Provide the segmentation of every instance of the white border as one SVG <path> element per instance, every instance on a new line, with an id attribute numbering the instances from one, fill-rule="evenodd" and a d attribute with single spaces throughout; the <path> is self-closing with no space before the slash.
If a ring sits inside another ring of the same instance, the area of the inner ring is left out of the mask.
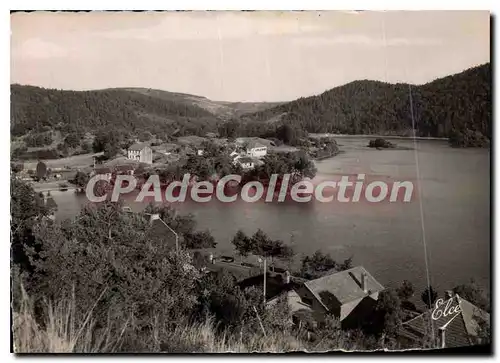
<path id="1" fill-rule="evenodd" d="M 74 1 L 32 1 L 2 1 L 2 8 L 1 24 L 2 28 L 1 45 L 4 55 L 9 55 L 9 47 L 10 22 L 7 10 L 13 9 L 26 10 L 32 9 L 55 10 L 59 9 L 74 10 L 103 10 L 120 8 L 124 10 L 158 9 L 171 10 L 179 9 L 194 10 L 212 9 L 217 10 L 236 10 L 240 9 L 253 10 L 291 10 L 295 9 L 312 10 L 350 10 L 354 9 L 375 10 L 453 10 L 490 10 L 498 15 L 498 1 L 489 0 L 455 1 L 422 0 L 410 3 L 395 0 L 391 1 L 355 0 L 329 1 L 309 0 L 300 2 L 291 0 L 281 2 L 265 0 L 240 1 L 234 0 L 217 1 L 187 0 L 181 2 L 143 0 L 139 2 L 125 1 L 116 2 L 100 0 Z M 9 306 L 10 283 L 9 278 L 10 273 L 9 268 L 9 223 L 10 217 L 9 204 L 10 194 L 8 177 L 4 175 L 0 180 L 2 184 L 1 216 L 0 221 L 4 235 L 2 242 L 4 262 L 0 276 L 4 297 L 1 301 L 1 315 L 2 319 L 0 324 L 2 352 L 7 361 L 15 360 L 14 356 L 8 353 L 10 349 L 10 327 Z M 2 107 L 3 115 L 0 136 L 1 157 L 5 172 L 9 172 L 9 139 L 10 129 L 8 124 L 10 104 L 10 88 L 9 57 L 3 56 L 1 60 L 2 77 L 4 81 L 2 89 Z M 169 355 L 169 360 L 194 360 L 195 357 L 174 358 Z M 499 158 L 495 148 L 495 162 L 494 169 L 498 170 Z M 335 357 L 336 360 L 359 359 L 359 355 L 355 357 Z M 499 140 L 500 133 L 499 128 L 495 127 L 494 140 Z M 271 358 L 259 356 L 252 358 L 264 362 Z M 65 362 L 75 359 L 68 356 L 58 358 Z M 495 303 L 494 310 L 495 323 L 499 322 Z M 495 331 L 495 344 L 499 341 L 499 333 Z M 118 360 L 123 357 L 106 357 L 106 359 Z M 500 191 L 500 183 L 497 179 L 495 187 Z M 499 222 L 499 214 L 494 214 L 495 222 Z M 131 357 L 135 360 L 145 361 L 146 358 Z M 498 37 L 498 23 L 497 23 L 494 36 Z M 495 91 L 495 101 L 498 101 L 499 94 Z M 438 358 L 425 357 L 425 359 L 431 361 Z M 495 257 L 498 257 L 498 246 L 495 250 Z M 440 357 L 450 361 L 453 357 Z M 496 291 L 497 276 L 495 272 L 495 287 Z M 93 356 L 96 361 L 104 358 Z M 303 355 L 292 358 L 304 359 Z M 498 201 L 498 191 L 494 202 Z M 54 357 L 47 357 L 50 361 Z"/>

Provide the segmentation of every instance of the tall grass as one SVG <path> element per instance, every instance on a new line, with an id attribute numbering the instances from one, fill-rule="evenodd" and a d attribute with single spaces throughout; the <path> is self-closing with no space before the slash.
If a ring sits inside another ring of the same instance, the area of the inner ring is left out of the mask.
<path id="1" fill-rule="evenodd" d="M 44 303 L 44 308 L 40 318 L 36 321 L 34 303 L 21 286 L 22 296 L 18 310 L 13 312 L 14 349 L 16 353 L 78 353 L 117 352 L 128 351 L 122 346 L 124 333 L 131 328 L 129 321 L 124 321 L 121 329 L 110 329 L 111 324 L 100 324 L 102 328 L 96 333 L 96 322 L 92 317 L 92 313 L 97 301 L 83 319 L 78 320 L 75 313 L 76 302 L 74 296 L 56 302 L 48 301 Z M 147 340 L 154 342 L 150 351 L 155 352 L 180 353 L 193 352 L 207 353 L 216 352 L 283 352 L 306 349 L 301 342 L 292 336 L 279 332 L 268 332 L 266 336 L 259 334 L 241 334 L 231 335 L 227 334 L 217 335 L 212 319 L 208 318 L 202 323 L 191 323 L 181 324 L 172 330 L 167 331 L 152 324 L 153 328 Z"/>
<path id="2" fill-rule="evenodd" d="M 98 301 L 94 305 L 87 313 L 83 321 L 78 321 L 75 311 L 76 303 L 74 296 L 55 302 L 45 301 L 42 318 L 37 321 L 35 315 L 34 303 L 28 296 L 21 285 L 21 299 L 18 311 L 13 311 L 13 323 L 14 349 L 16 353 L 65 353 L 84 352 L 88 353 L 99 352 L 112 352 L 118 347 L 121 337 L 112 337 L 108 328 L 97 337 L 93 335 L 95 322 L 92 318 L 92 312 Z M 99 298 L 105 293 L 104 289 Z"/>

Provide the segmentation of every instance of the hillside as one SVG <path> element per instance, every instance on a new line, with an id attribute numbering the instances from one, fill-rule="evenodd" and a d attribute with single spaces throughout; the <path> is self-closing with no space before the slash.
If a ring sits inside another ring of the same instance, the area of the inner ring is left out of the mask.
<path id="1" fill-rule="evenodd" d="M 11 132 L 13 136 L 21 136 L 30 132 L 37 133 L 50 129 L 61 131 L 65 135 L 76 130 L 80 132 L 94 132 L 112 127 L 117 131 L 136 133 L 147 131 L 157 135 L 176 132 L 180 135 L 198 134 L 203 135 L 207 132 L 216 130 L 215 126 L 218 121 L 241 115 L 248 112 L 255 112 L 278 105 L 280 103 L 262 103 L 213 101 L 200 96 L 142 88 L 122 88 L 87 91 L 67 91 L 20 85 L 11 85 Z"/>
<path id="2" fill-rule="evenodd" d="M 29 132 L 41 132 L 48 129 L 59 130 L 64 134 L 70 133 L 74 130 L 81 132 L 93 132 L 112 129 L 116 131 L 124 131 L 134 133 L 148 131 L 154 134 L 158 134 L 180 130 L 181 134 L 202 133 L 213 130 L 218 120 L 212 113 L 196 105 L 179 102 L 174 99 L 164 99 L 122 89 L 114 89 L 90 91 L 66 91 L 40 88 L 31 86 L 11 85 L 11 133 L 15 136 L 23 135 Z"/>
<path id="3" fill-rule="evenodd" d="M 124 88 L 121 90 L 136 92 L 151 97 L 158 98 L 164 100 L 177 102 L 191 106 L 196 106 L 205 110 L 222 119 L 228 119 L 232 117 L 240 116 L 246 113 L 252 113 L 260 111 L 282 104 L 278 102 L 271 103 L 265 102 L 237 102 L 215 101 L 209 99 L 205 97 L 189 94 L 171 92 L 153 89 L 141 88 Z"/>
<path id="4" fill-rule="evenodd" d="M 405 135 L 412 131 L 412 121 L 410 105 L 410 84 L 390 84 L 377 81 L 361 80 L 331 89 L 319 95 L 300 99 L 265 110 L 243 116 L 243 120 L 275 123 L 277 119 L 282 122 L 291 124 L 311 132 L 324 132 L 354 134 L 394 134 Z M 489 63 L 456 74 L 442 78 L 423 85 L 411 85 L 414 118 L 418 136 L 452 137 L 459 133 L 469 132 L 483 135 L 487 138 L 491 139 L 491 72 Z"/>

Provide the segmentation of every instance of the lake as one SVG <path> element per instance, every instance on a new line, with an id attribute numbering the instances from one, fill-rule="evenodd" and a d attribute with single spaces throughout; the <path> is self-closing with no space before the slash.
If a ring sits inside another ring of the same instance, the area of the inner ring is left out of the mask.
<path id="1" fill-rule="evenodd" d="M 318 172 L 314 182 L 322 180 L 338 180 L 340 176 L 364 173 L 367 179 L 390 181 L 412 180 L 415 187 L 413 200 L 408 203 L 342 203 L 335 201 L 328 203 L 248 203 L 240 202 L 224 204 L 218 202 L 199 204 L 192 202 L 175 204 L 181 213 L 194 213 L 200 229 L 209 229 L 218 243 L 217 249 L 226 253 L 232 252 L 230 240 L 239 228 L 250 234 L 260 228 L 273 238 L 278 238 L 293 245 L 298 254 L 311 254 L 318 249 L 331 254 L 338 262 L 353 255 L 354 265 L 364 265 L 384 286 L 397 286 L 405 279 L 411 280 L 419 293 L 427 284 L 424 241 L 428 258 L 428 274 L 434 288 L 441 292 L 474 278 L 482 287 L 489 288 L 490 274 L 490 149 L 456 149 L 449 147 L 446 141 L 434 140 L 393 140 L 396 144 L 406 150 L 393 149 L 379 150 L 367 148 L 368 137 L 342 137 L 337 139 L 343 153 L 331 158 L 316 162 Z M 68 218 L 77 214 L 86 197 L 68 192 L 51 192 L 58 205 L 57 219 Z M 130 202 L 131 209 L 137 210 L 144 207 Z"/>

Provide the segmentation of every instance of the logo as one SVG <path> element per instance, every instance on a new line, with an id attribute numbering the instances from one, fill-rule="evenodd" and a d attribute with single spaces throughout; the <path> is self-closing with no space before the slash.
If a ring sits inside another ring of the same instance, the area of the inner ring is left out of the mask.
<path id="1" fill-rule="evenodd" d="M 435 304 L 435 308 L 433 312 L 432 313 L 432 318 L 433 320 L 437 320 L 441 318 L 441 317 L 445 317 L 449 316 L 453 318 L 455 316 L 461 311 L 459 305 L 452 306 L 453 301 L 453 298 L 449 298 L 446 302 L 442 299 L 438 299 Z"/>

